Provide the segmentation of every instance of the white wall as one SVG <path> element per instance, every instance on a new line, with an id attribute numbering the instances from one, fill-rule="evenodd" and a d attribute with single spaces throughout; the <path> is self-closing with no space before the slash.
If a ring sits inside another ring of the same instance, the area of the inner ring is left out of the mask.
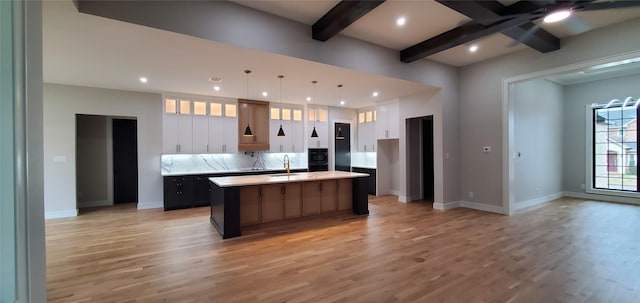
<path id="1" fill-rule="evenodd" d="M 515 203 L 525 205 L 534 204 L 545 201 L 541 198 L 553 195 L 561 195 L 562 191 L 563 119 L 563 87 L 559 85 L 543 79 L 536 79 L 513 84 L 508 90 L 513 101 L 515 144 L 515 152 L 519 155 L 514 161 L 515 177 Z"/>
<path id="2" fill-rule="evenodd" d="M 45 213 L 47 218 L 73 216 L 77 214 L 76 197 L 76 169 L 75 114 L 103 115 L 122 117 L 136 117 L 138 122 L 138 208 L 162 207 L 161 151 L 162 147 L 162 100 L 160 94 L 134 92 L 52 84 L 44 84 L 44 189 Z"/>
<path id="3" fill-rule="evenodd" d="M 596 103 L 606 103 L 612 99 L 618 99 L 622 100 L 630 95 L 636 99 L 640 96 L 640 75 L 633 75 L 622 77 L 566 86 L 564 92 L 566 101 L 564 104 L 564 123 L 563 127 L 565 140 L 563 146 L 563 185 L 564 191 L 571 192 L 585 192 L 581 185 L 586 183 L 586 161 L 586 132 L 587 106 Z"/>
<path id="4" fill-rule="evenodd" d="M 640 40 L 637 33 L 640 32 L 640 20 L 635 20 L 615 26 L 597 30 L 563 41 L 561 50 L 543 54 L 533 50 L 527 50 L 461 68 L 460 83 L 460 113 L 459 117 L 460 137 L 460 195 L 466 197 L 463 193 L 474 191 L 475 195 L 473 202 L 484 205 L 483 209 L 505 213 L 508 203 L 503 197 L 503 179 L 508 177 L 503 174 L 503 158 L 502 147 L 509 142 L 502 142 L 502 118 L 509 113 L 502 111 L 502 83 L 503 79 L 558 67 L 637 51 L 640 47 Z M 492 146 L 493 150 L 489 155 L 485 155 L 481 148 L 486 145 Z"/>
<path id="5" fill-rule="evenodd" d="M 427 116 L 433 116 L 434 126 L 434 178 L 435 182 L 434 187 L 435 191 L 434 200 L 434 204 L 444 204 L 457 201 L 458 197 L 457 186 L 457 176 L 458 165 L 456 160 L 457 144 L 456 127 L 452 126 L 446 129 L 445 135 L 445 128 L 452 121 L 445 122 L 443 118 L 444 114 L 444 92 L 440 90 L 436 92 L 429 92 L 413 96 L 401 97 L 399 104 L 400 128 L 399 132 L 400 136 L 399 143 L 399 197 L 400 201 L 411 201 L 411 193 L 409 193 L 410 172 L 410 165 L 420 165 L 416 164 L 408 163 L 407 136 L 406 127 L 406 119 Z M 446 153 L 449 153 L 449 160 L 444 157 Z M 452 115 L 453 120 L 456 115 Z"/>

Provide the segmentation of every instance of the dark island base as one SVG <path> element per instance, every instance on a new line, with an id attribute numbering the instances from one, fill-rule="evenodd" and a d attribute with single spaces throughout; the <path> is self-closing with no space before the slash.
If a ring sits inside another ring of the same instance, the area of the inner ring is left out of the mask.
<path id="1" fill-rule="evenodd" d="M 222 187 L 210 182 L 211 192 L 210 198 L 211 210 L 210 222 L 224 239 L 241 236 L 240 225 L 240 187 Z M 352 210 L 354 214 L 365 215 L 369 215 L 368 204 L 368 186 L 366 177 L 352 178 L 353 190 Z"/>

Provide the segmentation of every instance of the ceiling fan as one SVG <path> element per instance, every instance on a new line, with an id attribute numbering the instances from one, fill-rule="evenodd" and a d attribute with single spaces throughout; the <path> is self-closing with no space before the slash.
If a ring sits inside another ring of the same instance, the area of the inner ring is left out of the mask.
<path id="1" fill-rule="evenodd" d="M 560 0 L 538 1 L 530 1 L 524 0 L 505 7 L 497 12 L 500 15 L 495 18 L 477 19 L 473 20 L 486 25 L 489 24 L 503 22 L 516 19 L 524 21 L 522 23 L 537 21 L 542 18 L 542 21 L 536 23 L 517 39 L 513 43 L 517 44 L 527 40 L 537 30 L 544 24 L 553 23 L 563 21 L 572 34 L 578 34 L 589 30 L 589 26 L 584 21 L 579 18 L 575 17 L 568 19 L 573 13 L 583 11 L 592 11 L 625 8 L 640 7 L 640 1 L 636 0 L 605 0 L 601 1 L 587 0 Z"/>

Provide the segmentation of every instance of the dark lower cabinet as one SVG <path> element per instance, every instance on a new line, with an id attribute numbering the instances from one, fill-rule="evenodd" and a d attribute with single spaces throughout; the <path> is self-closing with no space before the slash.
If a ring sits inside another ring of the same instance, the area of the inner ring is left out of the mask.
<path id="1" fill-rule="evenodd" d="M 193 182 L 193 206 L 198 207 L 209 206 L 210 204 L 209 200 L 210 194 L 210 188 L 209 183 L 208 176 L 195 176 Z"/>
<path id="2" fill-rule="evenodd" d="M 366 176 L 367 182 L 367 190 L 368 194 L 372 195 L 376 195 L 376 169 L 357 167 L 352 167 L 352 172 L 365 173 L 369 174 L 371 176 L 367 177 Z"/>
<path id="3" fill-rule="evenodd" d="M 177 176 L 175 177 L 164 177 L 164 209 L 167 210 L 178 209 L 192 207 L 193 203 L 193 177 L 187 176 Z"/>

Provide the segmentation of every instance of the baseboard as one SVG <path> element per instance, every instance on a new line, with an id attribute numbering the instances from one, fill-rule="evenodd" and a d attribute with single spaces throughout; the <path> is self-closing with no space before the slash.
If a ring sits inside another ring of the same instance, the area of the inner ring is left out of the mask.
<path id="1" fill-rule="evenodd" d="M 496 213 L 508 215 L 508 212 L 501 206 L 489 205 L 477 203 L 476 202 L 460 201 L 460 206 L 462 207 L 474 209 L 479 210 Z"/>
<path id="2" fill-rule="evenodd" d="M 443 203 L 438 202 L 434 202 L 433 204 L 433 208 L 439 210 L 446 210 L 461 207 L 461 201 L 455 201 L 451 202 Z"/>
<path id="3" fill-rule="evenodd" d="M 75 217 L 79 214 L 77 209 L 72 210 L 55 211 L 51 212 L 45 212 L 45 219 L 65 218 L 71 217 Z"/>
<path id="4" fill-rule="evenodd" d="M 609 202 L 629 204 L 640 205 L 640 203 L 637 198 L 625 197 L 614 196 L 608 195 L 602 195 L 594 194 L 579 192 L 565 192 L 562 194 L 566 197 L 577 198 L 588 200 L 592 200 Z"/>
<path id="5" fill-rule="evenodd" d="M 150 202 L 139 202 L 137 205 L 137 209 L 144 209 L 163 208 L 164 206 L 164 205 L 162 201 L 152 201 Z"/>
<path id="6" fill-rule="evenodd" d="M 529 200 L 517 203 L 515 203 L 515 211 L 516 211 L 528 208 L 535 206 L 555 200 L 565 196 L 564 192 L 559 192 L 557 193 L 548 195 Z"/>
<path id="7" fill-rule="evenodd" d="M 98 201 L 94 201 L 78 202 L 78 208 L 98 207 L 101 206 L 110 206 L 114 204 L 107 200 L 100 200 Z"/>

